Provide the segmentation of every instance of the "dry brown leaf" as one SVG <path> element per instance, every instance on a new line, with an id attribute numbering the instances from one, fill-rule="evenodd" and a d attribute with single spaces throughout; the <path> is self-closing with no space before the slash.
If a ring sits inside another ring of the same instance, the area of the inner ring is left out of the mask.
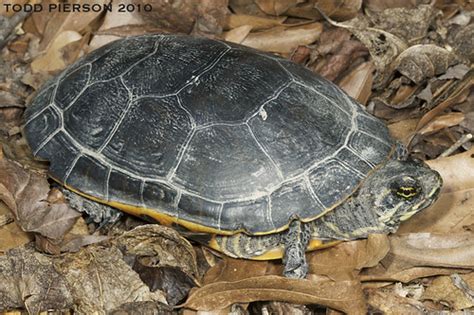
<path id="1" fill-rule="evenodd" d="M 63 276 L 54 269 L 53 263 L 51 258 L 38 253 L 31 247 L 21 247 L 9 250 L 4 256 L 0 256 L 0 312 L 4 310 L 22 309 L 26 309 L 29 314 L 39 314 L 40 311 L 46 311 L 52 309 L 65 309 L 72 308 L 74 299 Z"/>
<path id="2" fill-rule="evenodd" d="M 111 315 L 146 314 L 173 315 L 177 315 L 175 314 L 179 312 L 173 310 L 173 308 L 162 303 L 151 301 L 147 301 L 143 302 L 133 302 L 125 303 L 107 313 L 107 314 Z M 191 314 L 186 314 L 184 311 L 179 314 L 186 315 L 196 315 L 195 311 Z M 207 314 L 210 315 L 215 315 L 213 314 Z M 226 313 L 222 315 L 227 315 Z"/>
<path id="3" fill-rule="evenodd" d="M 436 132 L 443 129 L 458 125 L 464 120 L 465 116 L 463 113 L 457 112 L 451 112 L 451 113 L 443 115 L 437 117 L 431 121 L 425 126 L 418 131 L 422 135 L 431 133 Z"/>
<path id="4" fill-rule="evenodd" d="M 310 24 L 292 27 L 277 27 L 264 31 L 249 34 L 242 43 L 244 45 L 265 51 L 285 54 L 289 54 L 299 45 L 307 45 L 316 41 L 320 36 L 323 27 L 321 23 L 312 23 Z"/>
<path id="5" fill-rule="evenodd" d="M 382 314 L 391 315 L 407 314 L 414 315 L 421 315 L 426 314 L 424 305 L 420 302 L 414 299 L 410 298 L 402 297 L 393 292 L 388 292 L 380 290 L 368 290 L 367 295 L 367 301 L 371 308 L 371 310 L 375 313 L 381 312 Z"/>
<path id="6" fill-rule="evenodd" d="M 338 86 L 343 90 L 349 95 L 355 99 L 361 104 L 366 105 L 369 98 L 370 99 L 373 80 L 373 75 L 374 67 L 371 62 L 365 62 L 354 68 L 351 72 L 346 75 L 339 81 Z"/>
<path id="7" fill-rule="evenodd" d="M 159 27 L 169 31 L 173 31 L 179 33 L 185 33 L 189 34 L 192 30 L 198 14 L 197 9 L 199 2 L 197 1 L 173 1 L 151 0 L 125 0 L 127 1 L 120 1 L 124 3 L 145 4 L 149 4 L 152 8 L 152 12 L 130 13 L 122 13 L 116 11 L 113 13 L 111 12 L 107 13 L 106 20 L 109 20 L 106 26 L 100 27 L 103 29 L 119 26 L 115 24 L 120 22 L 120 26 L 131 24 L 141 24 L 145 21 L 154 24 Z M 141 23 L 131 22 L 130 19 L 134 20 L 138 19 L 142 21 Z M 115 25 L 109 25 L 112 21 Z"/>
<path id="8" fill-rule="evenodd" d="M 231 14 L 227 20 L 227 24 L 225 25 L 225 29 L 230 30 L 237 28 L 241 26 L 247 25 L 251 26 L 253 30 L 262 30 L 277 26 L 282 26 L 283 22 L 285 21 L 286 17 L 272 18 L 248 15 L 238 14 Z"/>
<path id="9" fill-rule="evenodd" d="M 350 66 L 352 62 L 358 58 L 363 57 L 368 55 L 366 47 L 356 40 L 345 40 L 341 45 L 338 50 L 326 58 L 325 62 L 321 64 L 317 67 L 314 70 L 327 79 L 333 81 L 343 72 Z"/>
<path id="10" fill-rule="evenodd" d="M 452 277 L 446 276 L 442 276 L 434 279 L 430 285 L 429 285 L 424 293 L 421 298 L 424 300 L 432 300 L 436 302 L 443 302 L 448 304 L 451 309 L 457 310 L 467 309 L 474 306 L 474 297 L 469 297 L 468 294 L 454 285 Z M 474 273 L 468 273 L 470 274 L 461 275 L 462 280 L 470 287 L 473 288 L 474 286 Z"/>
<path id="11" fill-rule="evenodd" d="M 314 274 L 325 275 L 336 281 L 352 280 L 362 268 L 375 266 L 382 259 L 383 259 L 389 250 L 389 243 L 386 235 L 374 235 L 369 235 L 368 239 L 346 242 L 327 249 L 315 251 L 307 254 L 309 267 L 309 272 Z"/>
<path id="12" fill-rule="evenodd" d="M 311 315 L 315 314 L 313 305 L 309 305 L 293 304 L 284 302 L 276 301 L 265 301 L 267 302 L 251 303 L 247 308 L 247 313 L 241 313 L 241 315 L 248 314 L 278 314 L 307 315 Z M 325 312 L 326 315 L 341 315 L 341 313 L 337 311 L 332 312 L 334 313 Z M 211 315 L 220 315 L 212 313 Z M 224 313 L 222 315 L 226 315 L 229 313 Z"/>
<path id="13" fill-rule="evenodd" d="M 16 4 L 23 5 L 29 2 L 33 3 L 37 3 L 39 1 L 17 0 L 3 0 L 2 2 L 2 6 L 0 6 L 0 15 L 9 17 L 15 14 L 15 11 L 10 9 L 10 10 L 7 11 L 7 6 L 5 6 L 6 4 L 11 5 Z"/>
<path id="14" fill-rule="evenodd" d="M 31 68 L 33 73 L 44 72 L 55 72 L 64 69 L 68 65 L 68 61 L 66 57 L 63 52 L 63 48 L 72 43 L 78 42 L 83 38 L 78 32 L 74 31 L 65 31 L 58 34 L 53 41 L 49 46 L 45 54 L 41 55 L 34 60 L 31 64 Z"/>
<path id="15" fill-rule="evenodd" d="M 268 17 L 268 15 L 261 10 L 255 2 L 254 0 L 229 0 L 229 7 L 235 14 L 239 14 L 252 15 L 257 16 Z"/>
<path id="16" fill-rule="evenodd" d="M 398 71 L 416 84 L 420 84 L 424 80 L 446 72 L 448 68 L 456 62 L 456 57 L 447 50 L 435 45 L 428 44 L 426 45 L 419 45 L 411 46 L 400 54 L 393 62 L 390 66 L 393 69 Z"/>
<path id="17" fill-rule="evenodd" d="M 213 37 L 222 33 L 230 12 L 228 9 L 228 0 L 202 0 L 198 2 L 197 9 L 197 17 L 193 27 L 192 34 L 204 36 Z"/>
<path id="18" fill-rule="evenodd" d="M 463 227 L 474 224 L 474 178 L 471 173 L 474 168 L 474 147 L 472 149 L 464 153 L 444 158 L 440 158 L 428 162 L 431 167 L 439 172 L 443 179 L 443 185 L 439 199 L 436 203 L 429 208 L 424 210 L 401 225 L 398 233 L 420 232 L 443 233 L 449 233 L 462 231 Z"/>
<path id="19" fill-rule="evenodd" d="M 366 46 L 370 53 L 375 67 L 382 76 L 378 81 L 383 83 L 387 75 L 385 74 L 386 68 L 400 53 L 407 49 L 407 42 L 388 32 L 374 27 L 370 27 L 369 21 L 363 16 L 360 16 L 346 22 L 338 23 L 330 21 L 333 25 L 347 29 L 352 33 Z"/>
<path id="20" fill-rule="evenodd" d="M 474 268 L 474 232 L 459 232 L 448 234 L 418 233 L 407 234 L 401 236 L 393 235 L 390 239 L 391 251 L 387 260 L 400 259 L 413 266 L 428 266 L 439 267 L 462 268 Z"/>
<path id="21" fill-rule="evenodd" d="M 472 24 L 466 26 L 462 28 L 458 31 L 454 33 L 454 37 L 452 40 L 452 44 L 454 49 L 458 56 L 460 56 L 466 60 L 470 61 L 472 63 L 474 60 L 474 41 L 472 40 L 474 37 L 474 24 L 470 23 Z"/>
<path id="22" fill-rule="evenodd" d="M 49 50 L 49 46 L 52 44 L 58 46 L 64 47 L 67 43 L 61 44 L 56 38 L 61 34 L 68 31 L 77 32 L 75 33 L 83 34 L 86 28 L 90 26 L 92 22 L 100 16 L 102 12 L 95 12 L 91 10 L 90 12 L 72 12 L 68 13 L 64 12 L 57 12 L 53 13 L 48 21 L 42 34 L 43 36 L 40 45 L 40 50 Z M 103 4 L 107 0 L 91 0 L 89 4 Z M 80 0 L 74 0 L 73 3 L 80 3 Z M 62 40 L 66 40 L 64 37 Z"/>
<path id="23" fill-rule="evenodd" d="M 123 250 L 128 255 L 133 255 L 137 257 L 143 265 L 153 267 L 176 267 L 192 277 L 196 278 L 198 274 L 196 259 L 196 255 L 192 246 L 186 239 L 179 235 L 179 233 L 172 229 L 161 225 L 153 224 L 149 224 L 136 227 L 132 230 L 125 233 L 114 240 L 113 243 Z"/>
<path id="24" fill-rule="evenodd" d="M 362 6 L 362 0 L 345 0 L 341 1 L 325 0 L 317 0 L 316 4 L 322 12 L 323 12 L 328 16 L 338 21 L 342 21 L 350 19 L 355 17 L 360 10 Z"/>
<path id="25" fill-rule="evenodd" d="M 275 16 L 277 16 L 281 15 L 287 11 L 291 8 L 296 6 L 298 3 L 303 2 L 300 0 L 255 0 L 255 2 L 261 10 L 267 14 Z"/>
<path id="26" fill-rule="evenodd" d="M 61 239 L 67 231 L 71 229 L 80 214 L 70 208 L 64 203 L 52 203 L 48 201 L 49 187 L 46 177 L 34 173 L 30 173 L 15 163 L 3 158 L 0 153 L 0 198 L 10 209 L 14 214 L 17 219 L 18 224 L 26 231 L 39 233 L 51 239 Z"/>
<path id="27" fill-rule="evenodd" d="M 465 76 L 455 87 L 454 90 L 447 95 L 443 101 L 438 104 L 432 109 L 423 116 L 419 121 L 417 126 L 417 130 L 421 129 L 424 126 L 428 123 L 435 117 L 443 112 L 447 108 L 453 105 L 463 102 L 468 96 L 470 92 L 470 88 L 474 85 L 474 71 L 470 70 Z"/>
<path id="28" fill-rule="evenodd" d="M 393 281 L 408 282 L 418 278 L 427 277 L 437 275 L 448 275 L 455 272 L 460 273 L 465 273 L 474 267 L 474 244 L 472 231 L 462 233 L 442 234 L 418 233 L 407 234 L 402 236 L 392 235 L 390 239 L 391 250 L 383 260 L 375 267 L 364 269 L 360 275 L 361 281 Z"/>
<path id="29" fill-rule="evenodd" d="M 136 12 L 119 12 L 119 6 L 112 6 L 113 10 L 106 13 L 103 23 L 98 30 L 98 34 L 93 37 L 89 45 L 89 52 L 94 50 L 108 43 L 119 39 L 123 36 L 129 35 L 128 29 L 123 29 L 123 27 L 137 26 L 140 29 L 144 23 L 144 18 L 148 17 L 150 19 L 155 21 L 154 16 L 150 11 L 145 15 L 142 15 Z M 114 31 L 113 34 L 107 34 L 107 32 L 119 28 L 119 32 Z M 126 4 L 132 2 L 131 0 L 124 1 L 120 3 Z M 141 0 L 133 1 L 133 3 L 141 3 Z M 153 8 L 157 9 L 154 2 L 149 2 L 153 4 Z M 184 15 L 180 21 L 184 21 L 186 18 Z M 185 0 L 182 4 L 187 4 Z M 169 5 L 169 3 L 164 3 L 165 5 Z M 158 21 L 163 21 L 163 19 L 159 19 Z"/>
<path id="30" fill-rule="evenodd" d="M 361 272 L 360 277 L 363 288 L 384 287 L 396 281 L 404 283 L 407 283 L 416 279 L 442 275 L 450 275 L 453 273 L 465 273 L 470 271 L 468 269 L 458 268 L 428 267 L 410 267 L 396 261 L 392 262 L 388 262 L 389 266 L 385 267 L 383 266 L 384 260 L 380 264 L 375 267 L 366 269 Z"/>
<path id="31" fill-rule="evenodd" d="M 415 119 L 408 119 L 402 120 L 398 122 L 390 124 L 388 126 L 390 133 L 394 138 L 406 145 L 407 145 L 410 138 L 414 133 L 416 131 L 416 127 L 418 123 L 418 119 L 414 118 Z"/>
<path id="32" fill-rule="evenodd" d="M 32 241 L 34 239 L 32 235 L 23 231 L 14 220 L 11 211 L 6 206 L 3 202 L 0 202 L 0 255 L 5 252 L 9 249 L 21 246 Z"/>
<path id="33" fill-rule="evenodd" d="M 208 270 L 203 279 L 203 285 L 219 282 L 231 282 L 238 281 L 244 279 L 253 277 L 257 277 L 265 275 L 267 271 L 269 262 L 267 261 L 255 261 L 251 260 L 235 259 L 228 257 L 224 257 L 221 261 Z"/>
<path id="34" fill-rule="evenodd" d="M 435 24 L 435 18 L 442 13 L 433 7 L 435 6 L 420 4 L 415 7 L 408 8 L 404 7 L 394 8 L 389 8 L 385 10 L 377 12 L 366 11 L 367 17 L 371 22 L 375 28 L 386 31 L 411 44 L 419 43 L 427 35 L 429 27 Z"/>
<path id="35" fill-rule="evenodd" d="M 419 1 L 415 0 L 383 0 L 385 1 L 377 0 L 365 0 L 364 2 L 364 6 L 368 9 L 375 12 L 382 11 L 386 9 L 393 8 L 403 7 L 404 8 L 415 8 Z"/>
<path id="36" fill-rule="evenodd" d="M 130 302 L 147 301 L 157 301 L 166 304 L 166 299 L 161 291 L 151 292 L 149 288 L 140 280 L 138 275 L 126 264 L 120 251 L 116 247 L 106 248 L 93 245 L 82 249 L 77 253 L 66 255 L 60 260 L 55 261 L 56 270 L 65 277 L 75 302 L 75 311 L 81 314 L 103 313 L 118 307 L 124 303 Z"/>
<path id="37" fill-rule="evenodd" d="M 240 44 L 248 35 L 252 29 L 252 25 L 242 25 L 227 32 L 223 34 L 223 39 L 227 41 L 236 43 Z"/>
<path id="38" fill-rule="evenodd" d="M 276 300 L 299 304 L 319 304 L 348 313 L 355 314 L 365 314 L 366 311 L 364 299 L 359 283 L 356 281 L 343 281 L 339 282 L 293 279 L 286 278 L 278 276 L 263 276 L 249 278 L 233 282 L 219 282 L 206 285 L 198 289 L 193 289 L 187 301 L 183 306 L 197 310 L 212 310 L 221 309 L 235 303 L 247 303 L 255 301 L 259 301 Z"/>

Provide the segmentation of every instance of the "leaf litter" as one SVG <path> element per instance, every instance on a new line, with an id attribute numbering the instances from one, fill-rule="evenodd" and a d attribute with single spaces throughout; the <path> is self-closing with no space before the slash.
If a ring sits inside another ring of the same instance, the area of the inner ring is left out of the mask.
<path id="1" fill-rule="evenodd" d="M 200 310 L 215 312 L 319 312 L 298 304 L 316 305 L 328 314 L 377 312 L 400 314 L 442 311 L 472 310 L 474 208 L 472 188 L 473 156 L 472 145 L 466 136 L 474 131 L 472 80 L 473 23 L 470 4 L 453 1 L 422 4 L 409 0 L 383 1 L 263 0 L 230 0 L 226 1 L 190 1 L 176 2 L 150 1 L 154 12 L 60 13 L 35 12 L 27 16 L 1 15 L 6 40 L 0 64 L 0 134 L 4 152 L 0 160 L 0 310 L 26 309 L 30 314 L 49 309 L 74 311 L 78 313 L 172 313 L 175 305 L 188 315 Z M 98 227 L 69 207 L 61 194 L 44 175 L 45 164 L 33 161 L 21 133 L 21 113 L 42 83 L 84 54 L 118 38 L 148 32 L 187 33 L 225 39 L 277 54 L 304 65 L 338 84 L 376 116 L 386 120 L 393 135 L 408 146 L 414 156 L 424 160 L 441 173 L 445 183 L 438 202 L 402 225 L 396 235 L 376 235 L 307 254 L 310 270 L 307 279 L 299 281 L 281 277 L 281 261 L 255 262 L 228 258 L 188 242 L 173 230 L 124 217 L 112 227 Z M 127 3 L 142 4 L 146 1 L 134 0 Z M 450 157 L 439 158 L 450 149 Z"/>

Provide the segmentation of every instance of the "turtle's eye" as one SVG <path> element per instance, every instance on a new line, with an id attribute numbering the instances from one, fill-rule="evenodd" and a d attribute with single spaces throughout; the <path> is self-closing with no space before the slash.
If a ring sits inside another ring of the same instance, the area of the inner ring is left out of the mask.
<path id="1" fill-rule="evenodd" d="M 409 176 L 405 176 L 400 178 L 392 184 L 391 188 L 392 192 L 397 198 L 401 198 L 405 200 L 411 200 L 419 195 L 421 191 L 421 187 L 420 186 L 415 179 Z"/>
<path id="2" fill-rule="evenodd" d="M 396 191 L 395 193 L 397 196 L 408 200 L 413 198 L 419 194 L 419 188 L 415 186 L 400 186 Z"/>

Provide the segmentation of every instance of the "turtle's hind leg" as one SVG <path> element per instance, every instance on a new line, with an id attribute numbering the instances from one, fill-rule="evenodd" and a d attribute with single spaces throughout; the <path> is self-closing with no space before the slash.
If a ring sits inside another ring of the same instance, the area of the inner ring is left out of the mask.
<path id="1" fill-rule="evenodd" d="M 79 195 L 69 190 L 63 188 L 62 191 L 69 203 L 71 207 L 80 212 L 86 213 L 89 217 L 89 219 L 95 223 L 99 224 L 99 228 L 110 224 L 111 225 L 118 221 L 122 215 L 122 212 L 114 208 L 107 205 L 98 203 L 86 198 Z"/>
<path id="2" fill-rule="evenodd" d="M 308 267 L 305 256 L 305 252 L 309 243 L 311 236 L 311 230 L 309 225 L 305 224 L 298 220 L 295 220 L 290 223 L 288 232 L 286 234 L 283 239 L 285 247 L 284 257 L 283 258 L 284 270 L 283 275 L 290 278 L 305 278 L 308 270 Z"/>

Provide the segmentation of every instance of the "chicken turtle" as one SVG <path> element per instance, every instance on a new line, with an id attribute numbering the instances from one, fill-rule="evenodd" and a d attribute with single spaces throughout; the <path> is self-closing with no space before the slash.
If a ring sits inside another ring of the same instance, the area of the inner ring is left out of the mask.
<path id="1" fill-rule="evenodd" d="M 402 145 L 392 139 L 384 123 L 366 112 L 363 107 L 332 83 L 291 61 L 236 44 L 204 38 L 178 35 L 144 35 L 117 40 L 90 53 L 66 69 L 42 88 L 25 112 L 24 134 L 35 156 L 50 162 L 49 175 L 77 196 L 168 225 L 181 226 L 212 248 L 233 257 L 252 259 L 283 259 L 285 276 L 299 278 L 307 274 L 305 251 L 320 248 L 334 241 L 363 238 L 372 233 L 389 233 L 395 231 L 401 222 L 434 202 L 442 184 L 439 174 L 421 162 L 411 159 Z"/>

